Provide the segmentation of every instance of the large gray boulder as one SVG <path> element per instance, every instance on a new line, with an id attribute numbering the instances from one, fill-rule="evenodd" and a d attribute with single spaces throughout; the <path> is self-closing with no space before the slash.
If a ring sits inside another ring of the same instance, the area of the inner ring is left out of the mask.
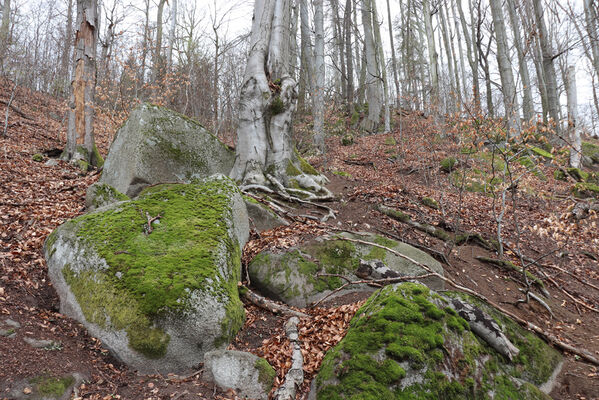
<path id="1" fill-rule="evenodd" d="M 348 233 L 337 235 L 319 237 L 296 247 L 290 248 L 283 252 L 265 251 L 258 254 L 249 265 L 250 281 L 264 294 L 293 306 L 302 308 L 325 297 L 345 282 L 339 277 L 317 277 L 319 272 L 342 275 L 352 280 L 358 280 L 357 271 L 361 260 L 380 260 L 389 268 L 397 272 L 402 276 L 415 276 L 427 273 L 424 269 L 405 259 L 376 246 L 355 243 L 340 239 L 344 237 L 357 239 L 385 246 L 427 266 L 434 271 L 442 275 L 443 269 L 440 263 L 427 254 L 409 245 L 372 234 L 355 235 Z M 363 284 L 351 286 L 336 293 L 335 297 L 358 291 L 375 291 L 372 286 Z M 444 289 L 444 281 L 438 277 L 431 276 L 420 280 L 434 290 Z"/>
<path id="2" fill-rule="evenodd" d="M 61 312 L 79 321 L 119 359 L 142 372 L 167 372 L 184 370 L 201 362 L 205 352 L 224 347 L 243 325 L 244 310 L 236 288 L 241 274 L 241 250 L 248 238 L 249 230 L 244 201 L 236 185 L 226 176 L 214 176 L 199 184 L 173 184 L 154 186 L 141 193 L 137 200 L 114 203 L 60 225 L 47 239 L 44 250 L 51 280 L 59 295 Z"/>
<path id="3" fill-rule="evenodd" d="M 105 162 L 103 172 L 99 182 L 110 185 L 118 191 L 130 197 L 134 197 L 146 186 L 161 183 L 188 183 L 196 179 L 201 179 L 217 173 L 228 175 L 233 166 L 235 154 L 197 122 L 183 115 L 159 106 L 143 103 L 130 113 L 129 118 L 119 130 L 111 146 Z"/>
<path id="4" fill-rule="evenodd" d="M 309 398 L 321 400 L 348 398 L 396 399 L 549 399 L 547 393 L 552 389 L 547 383 L 554 379 L 562 365 L 562 355 L 531 332 L 524 329 L 494 308 L 466 295 L 453 292 L 443 297 L 422 285 L 410 282 L 387 286 L 371 296 L 353 318 L 346 336 L 333 348 L 327 352 L 317 376 L 314 380 Z M 498 324 L 519 353 L 512 361 L 498 353 L 469 329 L 469 324 L 450 306 L 452 296 L 474 305 L 482 312 L 487 314 Z"/>
<path id="5" fill-rule="evenodd" d="M 215 383 L 221 390 L 226 391 L 232 388 L 239 397 L 260 400 L 267 400 L 276 376 L 276 372 L 272 366 L 265 360 L 252 354 L 247 352 L 224 350 L 216 350 L 205 354 L 204 367 L 205 372 L 203 376 L 207 380 Z"/>

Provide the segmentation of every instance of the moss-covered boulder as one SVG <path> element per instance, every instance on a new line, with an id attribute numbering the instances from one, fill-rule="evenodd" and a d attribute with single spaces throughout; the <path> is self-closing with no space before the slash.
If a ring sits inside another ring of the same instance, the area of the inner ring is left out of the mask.
<path id="1" fill-rule="evenodd" d="M 325 356 L 319 373 L 313 382 L 310 399 L 326 400 L 352 398 L 373 399 L 550 399 L 539 388 L 550 392 L 550 385 L 544 385 L 561 366 L 561 355 L 535 335 L 525 330 L 496 310 L 462 294 L 448 293 L 476 306 L 494 318 L 511 342 L 519 349 L 519 353 L 512 362 L 495 351 L 469 329 L 469 324 L 451 308 L 449 298 L 443 297 L 421 285 L 412 282 L 388 286 L 375 293 L 356 314 L 344 339 Z"/>
<path id="2" fill-rule="evenodd" d="M 127 121 L 118 131 L 107 156 L 100 182 L 110 185 L 120 192 L 134 198 L 145 186 L 159 183 L 174 182 L 187 183 L 219 173 L 228 175 L 233 165 L 235 155 L 213 135 L 197 122 L 168 109 L 146 103 L 142 104 L 132 111 Z"/>
<path id="3" fill-rule="evenodd" d="M 353 280 L 359 279 L 356 274 L 361 260 L 380 260 L 389 268 L 405 276 L 415 276 L 426 273 L 422 268 L 403 258 L 376 246 L 360 244 L 340 239 L 341 236 L 383 245 L 427 266 L 436 272 L 443 274 L 443 269 L 440 263 L 427 254 L 411 246 L 373 234 L 357 235 L 344 233 L 336 236 L 322 236 L 296 247 L 290 248 L 283 252 L 263 251 L 254 258 L 248 267 L 251 281 L 262 293 L 293 306 L 304 307 L 321 299 L 342 285 L 344 281 L 337 277 L 318 277 L 319 273 L 339 274 Z M 337 293 L 336 296 L 358 291 L 375 291 L 372 286 L 364 285 L 353 285 Z M 427 277 L 421 281 L 434 289 L 443 289 L 444 283 L 439 277 Z"/>
<path id="4" fill-rule="evenodd" d="M 595 143 L 591 142 L 582 142 L 582 150 L 583 156 L 589 157 L 592 161 L 594 163 L 599 164 L 599 145 Z"/>
<path id="5" fill-rule="evenodd" d="M 86 194 L 86 211 L 89 212 L 101 207 L 120 201 L 125 201 L 129 200 L 129 197 L 120 192 L 108 184 L 96 182 L 88 187 Z"/>
<path id="6" fill-rule="evenodd" d="M 574 185 L 571 189 L 572 194 L 576 197 L 584 199 L 585 198 L 599 198 L 599 185 L 592 183 L 583 182 L 579 182 Z"/>
<path id="7" fill-rule="evenodd" d="M 278 215 L 266 205 L 249 196 L 244 196 L 245 203 L 250 221 L 250 226 L 257 231 L 261 232 L 272 229 L 276 227 L 289 224 L 288 222 Z"/>
<path id="8" fill-rule="evenodd" d="M 99 338 L 120 360 L 141 371 L 178 371 L 199 364 L 205 352 L 225 346 L 243 324 L 244 310 L 238 296 L 237 287 L 241 271 L 240 260 L 241 250 L 248 237 L 248 221 L 243 199 L 235 184 L 225 176 L 214 176 L 199 184 L 173 184 L 150 187 L 134 201 L 118 202 L 67 222 L 56 229 L 48 238 L 44 247 L 50 277 L 59 295 L 61 312 L 81 322 L 91 334 Z"/>

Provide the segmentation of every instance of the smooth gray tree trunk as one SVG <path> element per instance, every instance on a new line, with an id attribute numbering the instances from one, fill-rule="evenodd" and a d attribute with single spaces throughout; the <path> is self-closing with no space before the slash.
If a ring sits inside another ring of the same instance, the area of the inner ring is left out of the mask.
<path id="1" fill-rule="evenodd" d="M 577 98 L 576 75 L 576 67 L 572 65 L 567 68 L 567 78 L 566 82 L 567 96 L 568 120 L 568 134 L 571 146 L 570 153 L 570 166 L 576 168 L 580 168 L 581 164 L 581 156 L 582 148 L 580 131 L 578 129 L 578 107 Z"/>
<path id="2" fill-rule="evenodd" d="M 366 74 L 365 79 L 366 91 L 368 103 L 368 115 L 362 122 L 362 127 L 369 132 L 376 132 L 380 123 L 380 117 L 382 106 L 382 100 L 383 96 L 381 84 L 382 80 L 380 67 L 378 61 L 378 54 L 377 46 L 374 39 L 373 26 L 373 11 L 372 0 L 362 0 L 362 21 L 364 32 L 365 57 L 366 61 L 365 70 Z"/>
<path id="3" fill-rule="evenodd" d="M 509 58 L 509 50 L 505 25 L 505 21 L 501 1 L 491 1 L 490 4 L 494 27 L 497 47 L 497 59 L 501 81 L 505 111 L 505 118 L 507 122 L 508 133 L 508 137 L 519 136 L 521 132 L 521 124 L 518 101 L 512 68 Z"/>
<path id="4" fill-rule="evenodd" d="M 430 0 L 422 0 L 424 26 L 426 35 L 428 55 L 429 73 L 431 89 L 431 105 L 434 111 L 438 105 L 439 98 L 438 55 L 436 48 L 432 23 L 431 7 Z"/>
<path id="5" fill-rule="evenodd" d="M 314 67 L 315 77 L 315 85 L 313 106 L 314 130 L 314 140 L 315 144 L 322 154 L 324 151 L 324 94 L 325 74 L 324 51 L 324 13 L 322 0 L 314 0 L 313 3 L 315 13 L 314 17 L 315 37 Z"/>

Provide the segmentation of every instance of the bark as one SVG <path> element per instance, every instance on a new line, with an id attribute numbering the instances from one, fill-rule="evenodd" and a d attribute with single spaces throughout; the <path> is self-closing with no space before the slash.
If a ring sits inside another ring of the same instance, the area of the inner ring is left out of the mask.
<path id="1" fill-rule="evenodd" d="M 232 178 L 246 185 L 273 185 L 280 191 L 297 185 L 311 192 L 330 194 L 323 186 L 326 181 L 325 176 L 309 174 L 304 171 L 291 143 L 292 118 L 297 96 L 296 83 L 289 73 L 289 52 L 290 0 L 255 0 L 254 13 L 247 65 L 239 99 L 237 136 L 238 140 L 236 148 L 237 154 L 236 161 L 231 173 Z"/>
<path id="2" fill-rule="evenodd" d="M 438 106 L 439 96 L 438 65 L 438 55 L 436 48 L 433 31 L 431 9 L 430 4 L 430 0 L 422 0 L 423 10 L 423 16 L 426 35 L 429 63 L 429 73 L 431 89 L 431 105 L 433 109 Z"/>
<path id="3" fill-rule="evenodd" d="M 61 76 L 65 83 L 68 79 L 69 73 L 69 64 L 71 56 L 71 50 L 73 43 L 72 39 L 73 33 L 73 0 L 67 0 L 67 19 L 65 33 L 65 38 L 63 50 L 61 60 Z"/>
<path id="4" fill-rule="evenodd" d="M 586 27 L 588 34 L 589 38 L 589 42 L 592 54 L 592 62 L 597 76 L 599 76 L 599 17 L 597 14 L 596 5 L 596 1 L 594 5 L 592 0 L 584 0 L 584 4 Z"/>
<path id="5" fill-rule="evenodd" d="M 535 18 L 538 34 L 538 38 L 541 49 L 544 80 L 547 94 L 547 99 L 548 115 L 552 118 L 555 125 L 555 131 L 558 137 L 560 133 L 559 108 L 559 99 L 557 93 L 557 81 L 555 69 L 553 61 L 553 50 L 544 19 L 544 11 L 540 0 L 533 0 Z"/>
<path id="6" fill-rule="evenodd" d="M 458 52 L 456 57 L 459 61 L 460 65 L 461 77 L 461 85 L 459 85 L 461 88 L 461 98 L 460 103 L 462 103 L 464 98 L 468 98 L 467 88 L 467 84 L 466 71 L 464 62 L 463 49 L 460 33 L 459 23 L 459 19 L 456 18 L 454 6 L 453 1 L 452 1 L 450 9 L 452 17 L 454 21 L 455 36 L 458 44 Z"/>
<path id="7" fill-rule="evenodd" d="M 354 83 L 353 62 L 352 41 L 352 37 L 351 33 L 352 29 L 352 21 L 351 17 L 352 13 L 352 0 L 346 0 L 344 16 L 345 50 L 345 55 L 347 60 L 346 64 L 347 68 L 346 76 L 347 82 L 347 87 L 346 91 L 347 99 L 347 112 L 349 116 L 354 112 Z"/>
<path id="8" fill-rule="evenodd" d="M 77 29 L 75 40 L 74 59 L 75 64 L 73 71 L 71 98 L 69 104 L 69 116 L 67 138 L 67 145 L 64 156 L 68 160 L 82 159 L 96 166 L 101 160 L 96 159 L 97 151 L 95 147 L 93 123 L 94 119 L 94 103 L 96 80 L 96 52 L 98 37 L 98 17 L 96 0 L 77 0 L 77 19 L 76 23 Z"/>
<path id="9" fill-rule="evenodd" d="M 298 96 L 298 108 L 301 113 L 305 110 L 306 97 L 306 93 L 312 91 L 314 57 L 312 49 L 310 31 L 309 16 L 306 2 L 308 0 L 299 0 L 300 4 L 300 19 L 301 53 L 300 70 Z"/>
<path id="10" fill-rule="evenodd" d="M 142 45 L 142 56 L 140 73 L 138 78 L 139 86 L 143 87 L 145 80 L 146 65 L 148 52 L 149 23 L 149 17 L 150 0 L 145 0 L 145 16 L 144 31 Z"/>
<path id="11" fill-rule="evenodd" d="M 576 68 L 572 65 L 568 67 L 567 74 L 567 96 L 568 118 L 568 134 L 571 146 L 570 153 L 570 166 L 576 168 L 580 168 L 581 162 L 581 154 L 582 150 L 581 137 L 580 133 L 577 127 L 578 119 L 578 112 L 576 78 Z"/>
<path id="12" fill-rule="evenodd" d="M 395 86 L 396 92 L 396 98 L 399 99 L 401 93 L 398 75 L 397 61 L 396 57 L 393 31 L 393 27 L 390 8 L 390 4 L 389 0 L 387 0 L 386 3 L 387 8 L 388 24 L 390 44 L 391 45 L 392 69 Z M 395 107 L 399 107 L 399 103 Z"/>
<path id="13" fill-rule="evenodd" d="M 472 94 L 476 110 L 480 110 L 481 106 L 480 99 L 480 93 L 478 75 L 478 51 L 474 47 L 475 42 L 474 35 L 475 28 L 473 23 L 471 28 L 471 32 L 468 33 L 467 24 L 461 2 L 463 0 L 456 0 L 459 15 L 464 38 L 466 42 L 466 50 L 469 66 L 470 64 L 472 79 Z M 471 21 L 473 20 L 474 16 L 471 16 Z"/>
<path id="14" fill-rule="evenodd" d="M 509 51 L 503 11 L 501 1 L 491 1 L 490 4 L 494 27 L 497 47 L 497 57 L 502 87 L 504 105 L 508 131 L 507 134 L 508 138 L 515 136 L 519 136 L 521 132 L 521 124 L 518 101 L 516 94 L 516 89 L 511 64 L 509 58 Z"/>
<path id="15" fill-rule="evenodd" d="M 315 82 L 313 107 L 314 129 L 314 143 L 321 153 L 324 153 L 324 92 L 325 74 L 324 51 L 324 13 L 322 0 L 313 0 L 313 4 L 315 13 L 314 19 L 315 33 L 315 50 L 314 54 L 315 76 L 314 82 Z"/>
<path id="16" fill-rule="evenodd" d="M 162 53 L 163 25 L 163 16 L 164 6 L 167 0 L 159 0 L 157 12 L 156 25 L 156 38 L 153 59 L 153 76 L 154 84 L 160 86 L 164 83 L 163 80 L 165 70 L 164 59 Z M 160 88 L 156 87 L 157 94 Z"/>
<path id="17" fill-rule="evenodd" d="M 390 116 L 389 93 L 389 89 L 386 65 L 384 55 L 380 30 L 380 26 L 378 22 L 378 15 L 376 5 L 376 0 L 371 0 L 374 35 L 378 55 L 377 59 L 377 63 L 381 72 L 381 78 L 383 86 L 384 112 L 384 133 L 390 132 Z"/>
<path id="18" fill-rule="evenodd" d="M 11 4 L 11 0 L 4 0 L 3 6 L 2 10 L 3 10 L 1 23 L 0 26 L 0 63 L 4 64 L 6 53 L 8 49 L 9 41 L 10 24 Z"/>
<path id="19" fill-rule="evenodd" d="M 454 112 L 457 110 L 458 97 L 457 93 L 455 69 L 454 70 L 453 58 L 451 52 L 451 43 L 448 31 L 447 23 L 443 6 L 439 4 L 439 13 L 440 17 L 442 38 L 446 53 L 447 59 L 448 72 L 450 83 L 451 108 L 447 111 Z"/>
<path id="20" fill-rule="evenodd" d="M 519 66 L 519 72 L 522 84 L 522 88 L 523 92 L 522 97 L 522 107 L 524 119 L 529 122 L 533 119 L 535 115 L 530 78 L 523 44 L 521 36 L 521 28 L 518 17 L 516 13 L 516 8 L 514 0 L 507 0 L 507 7 L 512 28 L 514 44 L 517 53 Z"/>
<path id="21" fill-rule="evenodd" d="M 167 66 L 170 70 L 172 67 L 172 60 L 173 48 L 175 40 L 176 29 L 178 8 L 178 0 L 171 0 L 171 15 L 169 37 L 167 56 Z"/>
<path id="22" fill-rule="evenodd" d="M 477 39 L 477 47 L 479 54 L 479 61 L 484 73 L 486 89 L 486 93 L 487 113 L 490 118 L 494 118 L 495 115 L 492 94 L 490 71 L 488 60 L 488 56 L 490 51 L 491 45 L 491 41 L 494 35 L 490 35 L 489 39 L 489 43 L 487 45 L 486 51 L 483 51 L 482 44 L 482 37 L 479 36 Z"/>
<path id="23" fill-rule="evenodd" d="M 375 132 L 378 128 L 380 122 L 382 90 L 381 85 L 381 73 L 377 59 L 378 57 L 378 51 L 375 43 L 373 29 L 373 13 L 372 0 L 362 0 L 362 20 L 364 32 L 364 40 L 365 48 L 364 52 L 366 61 L 365 70 L 366 74 L 365 78 L 367 101 L 368 99 L 368 115 L 362 122 L 362 127 L 369 132 Z"/>

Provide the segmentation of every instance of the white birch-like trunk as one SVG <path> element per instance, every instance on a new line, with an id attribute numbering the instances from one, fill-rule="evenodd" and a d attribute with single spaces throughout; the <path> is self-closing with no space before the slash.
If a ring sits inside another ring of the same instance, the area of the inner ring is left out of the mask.
<path id="1" fill-rule="evenodd" d="M 315 82 L 313 108 L 314 128 L 314 140 L 315 144 L 322 154 L 324 151 L 324 93 L 325 73 L 324 50 L 324 23 L 323 0 L 313 0 L 314 9 L 315 45 L 314 59 L 315 71 Z"/>
<path id="2" fill-rule="evenodd" d="M 584 0 L 585 19 L 587 32 L 589 36 L 589 42 L 592 54 L 592 58 L 594 69 L 598 77 L 599 75 L 599 20 L 598 22 L 599 17 L 594 7 L 598 6 L 591 0 Z"/>
<path id="3" fill-rule="evenodd" d="M 380 117 L 382 106 L 382 101 L 381 73 L 377 59 L 377 47 L 374 41 L 373 26 L 373 13 L 372 0 L 362 0 L 362 20 L 364 31 L 365 57 L 366 61 L 365 76 L 366 93 L 368 104 L 368 115 L 362 122 L 362 127 L 369 132 L 376 132 L 380 123 Z"/>
<path id="4" fill-rule="evenodd" d="M 292 118 L 297 96 L 296 83 L 289 73 L 289 59 L 290 49 L 289 32 L 291 13 L 290 0 L 256 0 L 254 4 L 254 13 L 247 64 L 239 101 L 236 156 L 235 164 L 230 174 L 233 179 L 245 185 L 257 184 L 277 187 L 281 184 L 287 188 L 300 186 L 310 192 L 327 195 L 331 194 L 323 186 L 327 179 L 321 175 L 313 175 L 303 170 L 291 141 Z"/>
<path id="5" fill-rule="evenodd" d="M 311 93 L 314 86 L 313 78 L 314 74 L 314 56 L 311 41 L 310 27 L 307 0 L 298 0 L 300 8 L 300 24 L 301 52 L 299 84 L 299 98 L 298 105 L 300 111 L 304 111 L 307 95 L 307 93 Z"/>
<path id="6" fill-rule="evenodd" d="M 576 168 L 580 168 L 581 162 L 581 156 L 582 148 L 580 132 L 577 127 L 578 119 L 578 112 L 576 78 L 576 69 L 574 65 L 570 65 L 567 70 L 567 80 L 566 84 L 568 115 L 568 134 L 572 148 L 570 150 L 570 166 Z"/>
<path id="7" fill-rule="evenodd" d="M 94 104 L 96 81 L 96 53 L 98 37 L 98 10 L 96 0 L 77 0 L 77 30 L 74 53 L 74 62 L 71 97 L 69 102 L 67 140 L 66 148 L 63 157 L 68 160 L 82 159 L 96 166 L 100 161 L 95 145 L 93 124 L 95 115 Z"/>
<path id="8" fill-rule="evenodd" d="M 376 0 L 372 0 L 372 14 L 375 43 L 376 43 L 378 56 L 377 61 L 380 70 L 383 87 L 384 110 L 384 133 L 391 132 L 390 121 L 389 88 L 386 65 L 384 55 L 380 30 L 380 26 L 378 22 L 378 14 L 376 6 Z"/>
<path id="9" fill-rule="evenodd" d="M 518 101 L 517 97 L 512 68 L 509 58 L 509 49 L 508 47 L 504 16 L 502 8 L 502 3 L 499 1 L 491 1 L 490 5 L 494 26 L 497 45 L 497 58 L 502 86 L 503 97 L 505 110 L 505 117 L 507 122 L 508 132 L 508 138 L 514 136 L 519 136 L 521 132 L 521 124 Z"/>

